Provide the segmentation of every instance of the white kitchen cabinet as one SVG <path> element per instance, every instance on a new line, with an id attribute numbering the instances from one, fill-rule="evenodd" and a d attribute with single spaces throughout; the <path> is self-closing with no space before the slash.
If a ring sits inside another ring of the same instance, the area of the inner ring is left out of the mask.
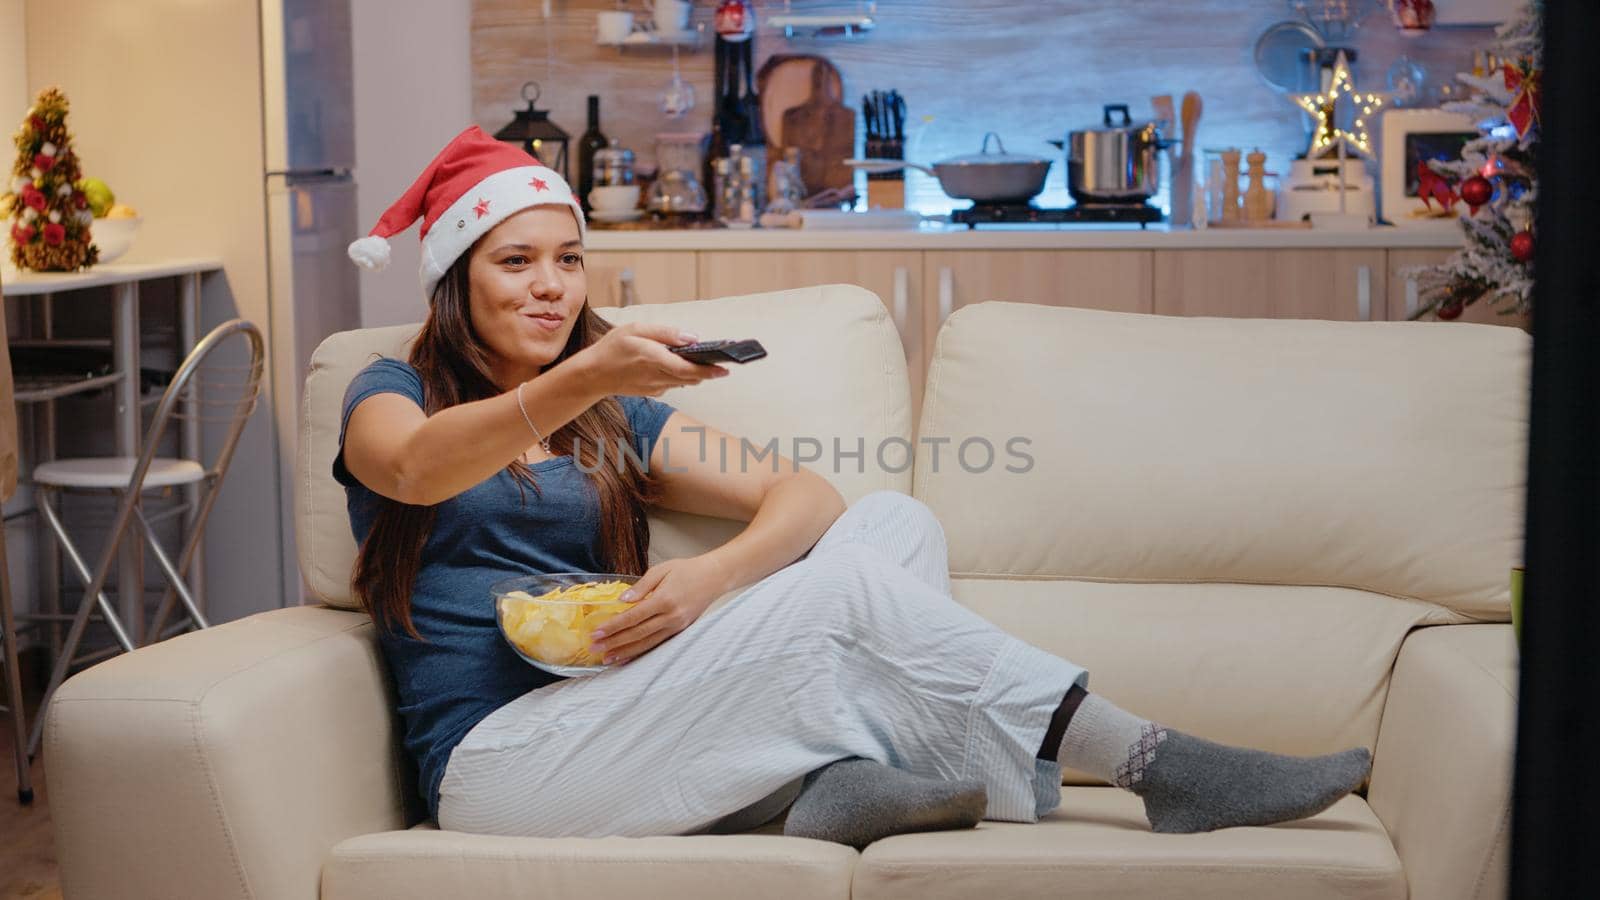
<path id="1" fill-rule="evenodd" d="M 924 370 L 922 253 L 914 251 L 716 251 L 699 253 L 699 296 L 713 298 L 834 283 L 855 284 L 872 291 L 884 302 L 901 337 L 910 374 L 914 410 L 920 410 Z"/>
<path id="2" fill-rule="evenodd" d="M 995 300 L 1131 312 L 1150 313 L 1152 306 L 1151 253 L 1145 250 L 975 250 L 971 251 L 930 251 L 924 255 L 925 304 L 924 343 L 930 352 L 939 329 L 950 314 L 964 305 Z"/>
<path id="3" fill-rule="evenodd" d="M 1382 249 L 1288 249 L 1208 250 L 1159 250 L 1154 252 L 1154 310 L 1157 314 L 1257 318 L 1306 318 L 1353 321 L 1373 321 L 1387 318 L 1385 298 L 1386 254 Z"/>

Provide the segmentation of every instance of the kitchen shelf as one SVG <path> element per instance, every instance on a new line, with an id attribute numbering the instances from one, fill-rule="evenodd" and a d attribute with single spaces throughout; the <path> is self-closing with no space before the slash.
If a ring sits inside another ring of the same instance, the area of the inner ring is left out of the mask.
<path id="1" fill-rule="evenodd" d="M 18 339 L 9 341 L 9 345 L 13 348 L 34 348 L 53 347 L 91 349 L 112 349 L 112 343 L 110 339 L 99 338 L 65 339 L 49 338 L 51 339 Z"/>
<path id="2" fill-rule="evenodd" d="M 652 30 L 641 30 L 635 31 L 622 41 L 613 41 L 597 40 L 597 45 L 616 48 L 619 53 L 629 48 L 677 48 L 696 53 L 704 42 L 705 30 L 703 24 L 698 24 L 694 30 L 676 34 L 665 35 L 660 32 Z"/>
<path id="3" fill-rule="evenodd" d="M 14 400 L 18 403 L 29 403 L 53 400 L 76 394 L 97 390 L 121 382 L 123 375 L 119 371 L 108 374 L 86 378 L 66 376 L 55 378 L 18 378 L 15 383 Z"/>
<path id="4" fill-rule="evenodd" d="M 840 36 L 849 39 L 875 29 L 875 19 L 866 15 L 800 15 L 780 14 L 769 17 L 766 24 L 771 28 L 782 31 L 786 38 L 795 38 L 797 30 L 809 30 L 808 38 Z"/>

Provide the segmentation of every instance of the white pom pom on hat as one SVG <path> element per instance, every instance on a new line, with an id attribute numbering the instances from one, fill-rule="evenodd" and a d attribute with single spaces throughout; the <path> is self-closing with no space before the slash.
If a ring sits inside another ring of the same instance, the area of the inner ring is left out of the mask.
<path id="1" fill-rule="evenodd" d="M 376 235 L 370 235 L 352 242 L 348 248 L 348 254 L 355 263 L 365 269 L 376 271 L 386 268 L 391 258 L 391 248 L 387 239 Z"/>
<path id="2" fill-rule="evenodd" d="M 572 209 L 582 238 L 587 227 L 580 203 L 564 179 L 516 146 L 495 140 L 474 125 L 462 131 L 435 157 L 400 198 L 382 216 L 368 235 L 349 244 L 348 255 L 356 264 L 373 271 L 384 269 L 391 257 L 390 239 L 422 218 L 421 280 L 425 297 L 431 298 L 433 290 L 447 269 L 484 234 L 516 212 L 538 205 L 561 205 Z"/>

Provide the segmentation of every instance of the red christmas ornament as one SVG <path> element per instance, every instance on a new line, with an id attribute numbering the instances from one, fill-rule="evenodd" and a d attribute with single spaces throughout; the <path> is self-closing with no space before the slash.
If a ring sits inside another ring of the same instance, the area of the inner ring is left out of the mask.
<path id="1" fill-rule="evenodd" d="M 44 225 L 43 230 L 43 235 L 45 243 L 53 246 L 62 244 L 65 240 L 66 232 L 65 227 L 59 223 L 49 223 Z"/>
<path id="2" fill-rule="evenodd" d="M 1462 304 L 1454 302 L 1447 302 L 1439 307 L 1436 311 L 1437 317 L 1442 320 L 1448 321 L 1456 319 L 1462 314 L 1463 310 Z"/>
<path id="3" fill-rule="evenodd" d="M 30 184 L 23 189 L 22 194 L 22 199 L 25 206 L 32 208 L 38 212 L 42 212 L 46 209 L 47 203 L 47 199 L 43 193 Z"/>
<path id="4" fill-rule="evenodd" d="M 1510 241 L 1510 250 L 1513 258 L 1520 262 L 1526 263 L 1532 259 L 1535 251 L 1535 243 L 1531 231 L 1523 231 L 1514 235 Z"/>
<path id="5" fill-rule="evenodd" d="M 1460 196 L 1471 207 L 1471 213 L 1475 214 L 1478 208 L 1488 203 L 1493 193 L 1493 186 L 1487 179 L 1479 175 L 1475 175 L 1464 181 L 1461 187 Z"/>
<path id="6" fill-rule="evenodd" d="M 56 161 L 55 157 L 40 153 L 34 156 L 33 161 L 33 165 L 43 171 L 48 171 L 54 166 Z"/>
<path id="7" fill-rule="evenodd" d="M 11 237 L 14 244 L 21 245 L 26 244 L 31 240 L 35 233 L 35 229 L 29 225 L 19 223 L 14 225 L 11 230 Z"/>

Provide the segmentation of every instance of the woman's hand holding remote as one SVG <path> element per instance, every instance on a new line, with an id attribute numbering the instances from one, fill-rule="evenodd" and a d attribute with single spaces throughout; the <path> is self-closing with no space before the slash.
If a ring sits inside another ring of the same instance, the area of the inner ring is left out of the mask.
<path id="1" fill-rule="evenodd" d="M 598 341 L 573 356 L 571 362 L 581 364 L 608 396 L 614 394 L 655 397 L 672 388 L 696 384 L 707 379 L 727 376 L 728 370 L 722 366 L 697 364 L 681 358 L 669 351 L 667 347 L 695 343 L 696 337 L 673 326 L 659 323 L 631 322 L 614 327 Z"/>

